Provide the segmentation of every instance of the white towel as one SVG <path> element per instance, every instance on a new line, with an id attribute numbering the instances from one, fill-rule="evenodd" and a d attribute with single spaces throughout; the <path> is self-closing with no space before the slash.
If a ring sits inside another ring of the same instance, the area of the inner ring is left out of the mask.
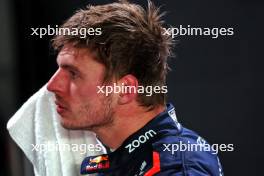
<path id="1" fill-rule="evenodd" d="M 75 176 L 80 175 L 80 166 L 83 159 L 87 156 L 98 155 L 105 152 L 105 150 L 101 144 L 96 138 L 94 133 L 86 131 L 75 131 L 64 129 L 60 124 L 58 114 L 57 114 L 54 102 L 54 95 L 46 89 L 46 86 L 44 86 L 24 103 L 22 107 L 18 110 L 8 122 L 7 127 L 11 136 L 32 163 L 34 167 L 34 172 L 36 176 Z"/>

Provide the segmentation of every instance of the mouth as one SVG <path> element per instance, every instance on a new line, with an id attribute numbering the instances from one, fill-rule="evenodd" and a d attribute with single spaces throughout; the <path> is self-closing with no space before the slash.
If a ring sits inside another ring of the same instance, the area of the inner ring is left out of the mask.
<path id="1" fill-rule="evenodd" d="M 59 102 L 57 101 L 55 101 L 56 107 L 56 111 L 57 109 L 58 114 L 62 115 L 66 110 L 67 112 L 67 110 L 66 106 L 65 106 Z"/>

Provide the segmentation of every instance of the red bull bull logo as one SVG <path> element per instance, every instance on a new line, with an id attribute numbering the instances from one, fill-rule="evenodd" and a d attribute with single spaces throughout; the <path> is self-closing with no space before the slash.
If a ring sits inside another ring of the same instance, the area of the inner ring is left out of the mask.
<path id="1" fill-rule="evenodd" d="M 102 169 L 106 169 L 110 167 L 110 163 L 109 160 L 108 155 L 100 155 L 102 156 L 98 156 L 94 158 L 90 158 L 90 160 L 88 166 L 86 166 L 86 170 L 88 171 Z"/>
<path id="2" fill-rule="evenodd" d="M 97 164 L 103 161 L 108 161 L 108 156 L 107 155 L 105 156 L 98 156 L 92 159 L 90 159 L 90 163 L 96 163 Z"/>

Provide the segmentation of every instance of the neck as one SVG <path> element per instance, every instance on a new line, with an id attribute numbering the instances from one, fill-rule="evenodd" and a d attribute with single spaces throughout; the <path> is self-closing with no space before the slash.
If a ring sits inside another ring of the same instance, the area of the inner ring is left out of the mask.
<path id="1" fill-rule="evenodd" d="M 115 149 L 119 147 L 124 141 L 126 139 L 131 135 L 143 127 L 151 120 L 160 113 L 164 111 L 166 107 L 162 106 L 156 107 L 156 108 L 150 111 L 146 111 L 146 109 L 141 107 L 134 107 L 128 106 L 130 107 L 122 107 L 115 111 L 115 115 L 113 123 L 109 126 L 99 127 L 93 130 L 96 134 L 102 143 L 103 143 L 107 146 L 112 149 Z"/>

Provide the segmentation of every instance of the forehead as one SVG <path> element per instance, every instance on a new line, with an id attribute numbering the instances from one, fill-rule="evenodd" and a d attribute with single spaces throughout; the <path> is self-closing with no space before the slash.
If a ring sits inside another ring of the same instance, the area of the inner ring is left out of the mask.
<path id="1" fill-rule="evenodd" d="M 85 48 L 78 48 L 70 46 L 66 46 L 62 48 L 57 57 L 57 62 L 60 67 L 73 67 L 78 68 L 78 69 L 80 72 L 95 71 L 95 73 L 99 71 L 97 70 L 105 70 L 105 66 L 94 59 L 95 57 L 91 51 L 89 49 Z"/>
<path id="2" fill-rule="evenodd" d="M 59 53 L 57 57 L 57 60 L 58 64 L 63 63 L 61 62 L 66 63 L 82 62 L 93 59 L 91 53 L 87 50 L 89 49 L 81 48 L 77 48 L 70 46 L 66 46 L 62 48 L 62 49 Z"/>

